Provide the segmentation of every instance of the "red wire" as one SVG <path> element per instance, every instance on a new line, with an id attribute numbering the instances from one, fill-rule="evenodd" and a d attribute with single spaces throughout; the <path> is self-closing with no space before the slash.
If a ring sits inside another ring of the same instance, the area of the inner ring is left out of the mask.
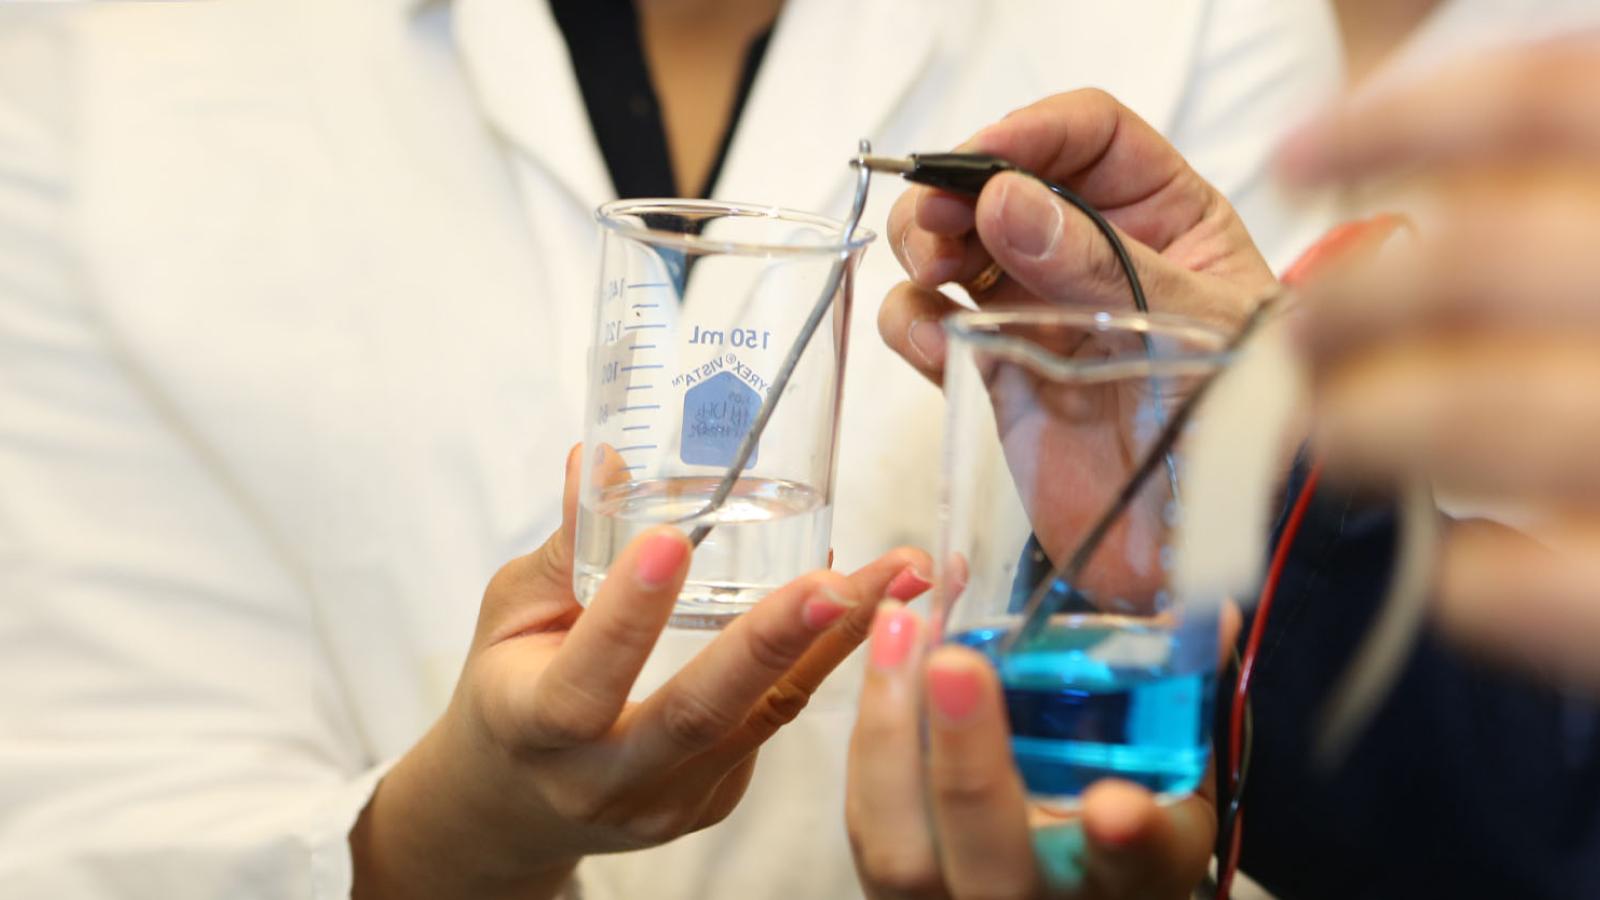
<path id="1" fill-rule="evenodd" d="M 1238 791 L 1236 780 L 1242 754 L 1244 715 L 1252 673 L 1273 602 L 1292 547 L 1310 506 L 1322 471 L 1321 460 L 1314 460 L 1310 467 L 1304 483 L 1287 519 L 1270 564 L 1240 663 L 1240 669 L 1233 695 L 1229 721 L 1230 737 L 1227 783 L 1230 797 Z M 1219 866 L 1217 897 L 1227 899 L 1237 865 L 1241 843 L 1243 808 L 1235 816 L 1227 859 Z M 1228 803 L 1229 797 L 1218 798 L 1219 803 Z"/>
<path id="2" fill-rule="evenodd" d="M 1240 671 L 1235 687 L 1229 721 L 1230 747 L 1226 782 L 1229 796 L 1218 798 L 1218 804 L 1227 804 L 1238 792 L 1237 776 L 1242 754 L 1244 715 L 1251 677 L 1274 597 L 1291 549 L 1309 507 L 1321 474 L 1321 461 L 1316 459 L 1310 466 L 1305 483 L 1292 508 L 1272 559 L 1240 664 Z M 1297 285 L 1334 263 L 1377 248 L 1397 230 L 1414 227 L 1407 217 L 1389 214 L 1343 225 L 1334 229 L 1304 254 L 1281 279 L 1284 284 Z M 1233 828 L 1226 860 L 1219 860 L 1217 898 L 1228 899 L 1240 854 L 1243 817 L 1242 806 L 1234 814 Z"/>

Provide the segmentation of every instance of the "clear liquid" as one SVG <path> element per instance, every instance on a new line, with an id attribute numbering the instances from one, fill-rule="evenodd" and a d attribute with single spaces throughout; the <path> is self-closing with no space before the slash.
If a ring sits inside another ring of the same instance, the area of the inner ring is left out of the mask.
<path id="1" fill-rule="evenodd" d="M 1174 671 L 1171 662 L 1177 638 L 1171 631 L 1118 619 L 1114 625 L 1105 624 L 1109 617 L 1089 616 L 1054 621 L 1026 650 L 1000 656 L 999 647 L 1009 628 L 978 628 L 952 636 L 952 640 L 985 652 L 1000 673 L 1011 727 L 1013 753 L 1031 798 L 1058 811 L 1075 810 L 1082 792 L 1098 778 L 1117 777 L 1144 786 L 1165 800 L 1194 792 L 1207 770 L 1215 689 L 1215 671 Z"/>
<path id="2" fill-rule="evenodd" d="M 650 527 L 671 522 L 687 533 L 699 524 L 716 524 L 694 554 L 687 580 L 682 590 L 670 624 L 688 628 L 720 628 L 776 588 L 809 571 L 826 566 L 832 508 L 816 490 L 796 482 L 756 478 L 741 478 L 722 507 L 708 516 L 699 517 L 720 480 L 716 476 L 633 481 L 604 489 L 594 507 L 580 504 L 576 543 L 575 588 L 580 603 L 589 604 L 613 560 L 630 541 Z"/>

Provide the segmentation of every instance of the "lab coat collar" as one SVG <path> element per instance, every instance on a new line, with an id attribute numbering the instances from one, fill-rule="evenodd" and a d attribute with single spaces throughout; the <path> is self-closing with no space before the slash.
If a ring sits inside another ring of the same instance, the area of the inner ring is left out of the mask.
<path id="1" fill-rule="evenodd" d="M 730 148 L 715 193 L 717 198 L 783 205 L 840 216 L 848 209 L 854 174 L 847 164 L 862 137 L 874 139 L 878 152 L 903 152 L 909 148 L 884 145 L 887 127 L 927 68 L 936 45 L 936 20 L 945 17 L 951 4 L 911 0 L 787 0 Z"/>
<path id="2" fill-rule="evenodd" d="M 847 164 L 859 138 L 878 136 L 931 59 L 937 30 L 932 20 L 947 4 L 910 0 L 787 0 L 734 136 L 715 194 L 723 198 L 843 214 L 852 177 Z M 516 149 L 528 155 L 585 206 L 596 206 L 615 195 L 587 117 L 565 42 L 545 0 L 453 0 L 457 44 L 488 121 Z"/>
<path id="3" fill-rule="evenodd" d="M 490 126 L 513 147 L 531 157 L 581 204 L 592 209 L 615 195 L 590 124 L 565 42 L 546 0 L 453 0 L 454 33 L 463 66 Z"/>

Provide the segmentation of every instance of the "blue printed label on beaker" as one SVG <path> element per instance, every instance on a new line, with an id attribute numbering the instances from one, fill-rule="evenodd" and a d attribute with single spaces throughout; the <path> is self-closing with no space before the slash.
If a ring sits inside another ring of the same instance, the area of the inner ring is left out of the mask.
<path id="1" fill-rule="evenodd" d="M 687 391 L 685 395 L 682 422 L 681 460 L 687 464 L 725 467 L 732 464 L 742 440 L 751 427 L 760 409 L 761 399 L 757 392 L 730 372 L 721 372 Z M 758 445 L 752 452 L 745 468 L 755 465 L 759 449 Z"/>

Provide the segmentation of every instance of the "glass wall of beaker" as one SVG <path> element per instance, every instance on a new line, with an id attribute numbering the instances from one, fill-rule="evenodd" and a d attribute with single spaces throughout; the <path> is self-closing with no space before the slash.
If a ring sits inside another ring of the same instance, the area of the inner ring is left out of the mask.
<path id="1" fill-rule="evenodd" d="M 1226 335 L 1200 323 L 1169 317 L 1032 307 L 1024 309 L 959 313 L 947 319 L 947 419 L 941 531 L 936 570 L 936 630 L 942 640 L 968 645 L 986 654 L 1001 674 L 1016 760 L 1032 799 L 1049 811 L 1071 811 L 1085 787 L 1104 776 L 1131 780 L 1166 798 L 1188 794 L 1200 784 L 1209 758 L 1217 656 L 1217 604 L 1190 605 L 1170 589 L 1169 569 L 1182 506 L 1178 480 L 1181 440 L 1113 525 L 1074 583 L 1066 583 L 1061 571 L 1095 521 L 1111 504 L 1179 401 L 1219 364 Z M 1041 629 L 1021 631 L 1022 612 L 1035 595 L 1051 604 Z"/>
<path id="2" fill-rule="evenodd" d="M 717 628 L 786 581 L 827 564 L 839 409 L 854 268 L 873 235 L 863 229 L 846 243 L 840 221 L 768 207 L 689 200 L 614 201 L 597 211 L 604 239 L 592 345 L 575 564 L 575 593 L 587 604 L 615 556 L 640 531 L 667 522 L 689 531 L 711 525 L 695 555 L 671 623 L 681 627 Z M 726 500 L 713 509 L 712 497 L 764 404 L 780 399 Z M 771 392 L 792 347 L 818 302 L 827 303 L 824 316 L 798 361 L 779 399 Z M 822 293 L 840 265 L 845 275 L 825 300 Z"/>

